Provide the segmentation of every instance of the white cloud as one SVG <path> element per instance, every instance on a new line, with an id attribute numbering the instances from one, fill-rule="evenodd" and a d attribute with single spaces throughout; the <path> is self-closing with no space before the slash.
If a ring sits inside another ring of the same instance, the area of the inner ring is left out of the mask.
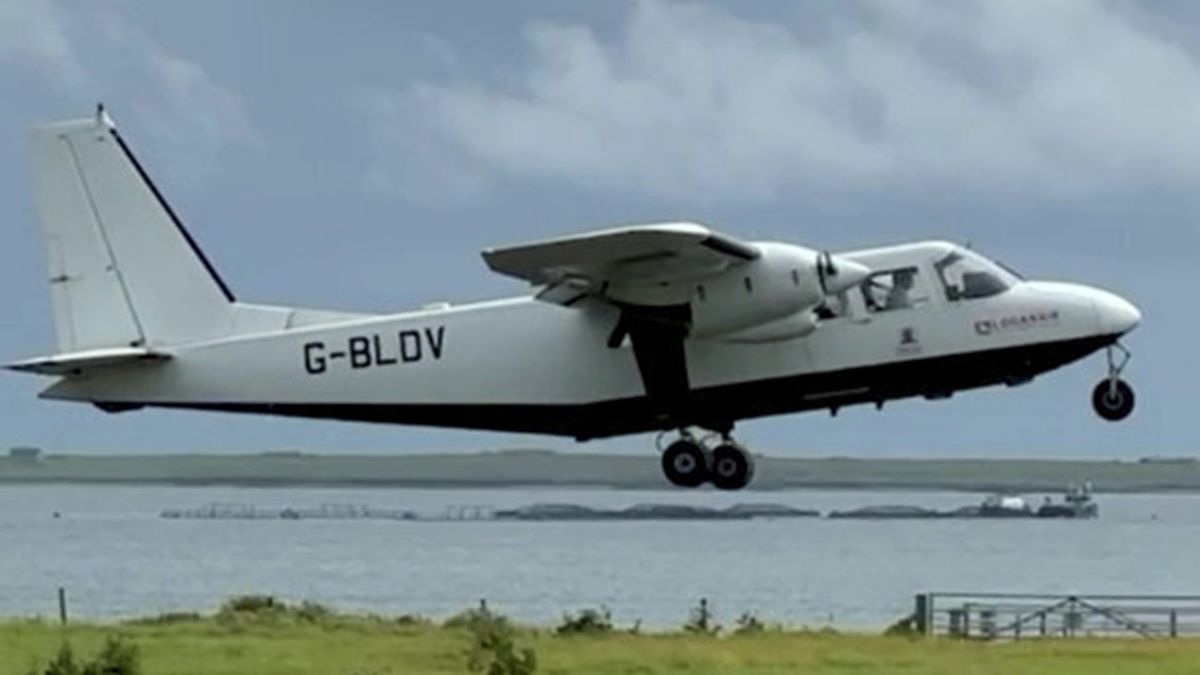
<path id="1" fill-rule="evenodd" d="M 36 0 L 0 0 L 0 63 L 9 62 L 31 63 L 44 69 L 52 76 L 66 82 L 77 82 L 81 75 L 81 69 L 66 32 L 67 18 L 55 3 Z"/>
<path id="2" fill-rule="evenodd" d="M 1078 196 L 1135 181 L 1187 185 L 1200 178 L 1200 65 L 1179 47 L 1129 20 L 1112 4 L 1088 0 L 1059 0 L 1053 3 L 988 0 L 956 3 L 880 0 L 838 4 L 817 37 L 778 25 L 737 17 L 710 6 L 645 0 L 634 4 L 616 38 L 604 39 L 585 26 L 536 22 L 525 31 L 530 58 L 515 87 L 459 78 L 449 83 L 418 83 L 398 92 L 371 92 L 367 116 L 380 158 L 370 174 L 373 186 L 428 194 L 431 180 L 452 193 L 477 194 L 492 174 L 663 196 L 764 200 L 798 190 L 899 186 L 911 189 L 1012 189 Z M 427 160 L 437 164 L 428 175 L 418 176 Z"/>
<path id="3" fill-rule="evenodd" d="M 128 117 L 157 146 L 173 156 L 173 169 L 184 181 L 196 182 L 215 170 L 219 149 L 231 143 L 252 140 L 255 135 L 239 95 L 216 82 L 200 64 L 179 56 L 139 29 L 115 6 L 60 3 L 54 0 L 0 0 L 0 63 L 35 69 L 49 76 L 48 80 L 85 115 L 98 99 L 108 103 L 119 124 Z"/>

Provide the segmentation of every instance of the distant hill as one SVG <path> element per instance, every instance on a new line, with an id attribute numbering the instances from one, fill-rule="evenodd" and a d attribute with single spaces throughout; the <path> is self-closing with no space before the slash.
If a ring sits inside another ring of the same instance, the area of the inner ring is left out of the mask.
<path id="1" fill-rule="evenodd" d="M 0 484 L 61 482 L 88 483 L 363 486 L 432 487 L 488 487 L 534 485 L 593 486 L 633 489 L 666 487 L 655 456 L 556 453 L 538 449 L 461 455 L 317 455 L 278 451 L 254 455 L 126 455 L 96 456 L 40 454 L 0 457 Z M 1090 481 L 1097 492 L 1200 491 L 1200 463 L 1184 458 L 1132 462 L 1043 460 L 791 458 L 762 457 L 752 489 L 763 490 L 797 488 L 896 489 L 938 489 L 983 492 L 1056 492 L 1073 482 Z"/>

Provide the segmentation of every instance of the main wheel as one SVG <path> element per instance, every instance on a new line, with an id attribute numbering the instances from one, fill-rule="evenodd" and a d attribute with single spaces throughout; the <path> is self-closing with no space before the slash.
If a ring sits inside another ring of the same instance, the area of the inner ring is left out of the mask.
<path id="1" fill-rule="evenodd" d="M 700 486 L 709 478 L 708 464 L 705 449 L 698 443 L 689 439 L 681 439 L 671 444 L 662 454 L 662 469 L 665 476 L 671 483 L 677 486 L 692 488 Z"/>
<path id="2" fill-rule="evenodd" d="M 1120 421 L 1129 416 L 1134 409 L 1135 399 L 1134 391 L 1125 381 L 1117 379 L 1114 388 L 1107 379 L 1102 381 L 1094 388 L 1092 399 L 1093 406 L 1098 415 L 1108 421 Z"/>
<path id="3" fill-rule="evenodd" d="M 732 443 L 723 443 L 712 451 L 712 462 L 710 479 L 715 487 L 724 490 L 738 490 L 744 488 L 751 482 L 754 472 L 753 460 L 747 451 Z"/>

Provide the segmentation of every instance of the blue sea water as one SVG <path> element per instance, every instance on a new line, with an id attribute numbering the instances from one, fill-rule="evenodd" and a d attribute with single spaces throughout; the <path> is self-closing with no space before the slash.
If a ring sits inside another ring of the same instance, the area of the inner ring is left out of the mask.
<path id="1" fill-rule="evenodd" d="M 793 625 L 877 628 L 911 611 L 914 593 L 929 591 L 1200 594 L 1200 495 L 1100 495 L 1101 518 L 1093 520 L 956 520 L 860 521 L 805 518 L 743 521 L 421 522 L 375 520 L 165 520 L 160 511 L 223 502 L 269 507 L 313 508 L 332 503 L 439 513 L 457 505 L 502 508 L 538 502 L 565 502 L 612 508 L 647 502 L 727 506 L 738 502 L 767 501 L 826 511 L 872 504 L 909 504 L 945 508 L 978 502 L 983 495 L 920 492 L 798 491 L 734 494 L 711 491 L 634 491 L 538 488 L 474 490 L 266 488 L 47 485 L 0 487 L 0 615 L 56 615 L 56 588 L 66 587 L 72 615 L 103 618 L 133 617 L 175 610 L 213 610 L 224 598 L 243 593 L 269 593 L 292 599 L 311 599 L 340 609 L 444 617 L 487 599 L 491 606 L 524 621 L 552 624 L 566 611 L 605 604 L 618 622 L 667 627 L 680 624 L 700 597 L 708 598 L 719 620 L 731 622 L 744 611 Z"/>

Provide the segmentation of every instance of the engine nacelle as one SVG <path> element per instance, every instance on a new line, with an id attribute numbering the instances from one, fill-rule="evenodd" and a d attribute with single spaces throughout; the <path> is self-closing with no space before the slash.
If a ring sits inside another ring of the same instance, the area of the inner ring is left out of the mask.
<path id="1" fill-rule="evenodd" d="M 804 337 L 814 332 L 818 325 L 818 318 L 812 309 L 805 309 L 793 315 L 721 337 L 723 341 L 739 343 L 763 343 L 789 340 Z"/>
<path id="2" fill-rule="evenodd" d="M 680 322 L 690 319 L 689 336 L 699 339 L 734 336 L 736 341 L 756 342 L 789 339 L 809 334 L 817 327 L 812 313 L 828 295 L 836 294 L 860 283 L 869 276 L 870 270 L 859 263 L 795 245 L 755 241 L 753 247 L 760 255 L 744 263 L 697 272 L 691 280 L 654 281 L 650 279 L 629 278 L 606 287 L 610 301 L 632 308 L 675 308 L 683 311 Z"/>
<path id="3" fill-rule="evenodd" d="M 796 336 L 813 332 L 815 325 L 806 328 L 804 315 L 809 314 L 823 301 L 827 293 L 836 293 L 864 279 L 870 272 L 861 265 L 802 247 L 775 243 L 755 243 L 761 254 L 758 259 L 732 268 L 717 276 L 698 283 L 691 300 L 693 337 L 725 336 L 761 326 L 765 332 L 761 335 L 774 334 L 781 340 L 786 332 Z M 768 329 L 766 324 L 781 323 Z"/>

